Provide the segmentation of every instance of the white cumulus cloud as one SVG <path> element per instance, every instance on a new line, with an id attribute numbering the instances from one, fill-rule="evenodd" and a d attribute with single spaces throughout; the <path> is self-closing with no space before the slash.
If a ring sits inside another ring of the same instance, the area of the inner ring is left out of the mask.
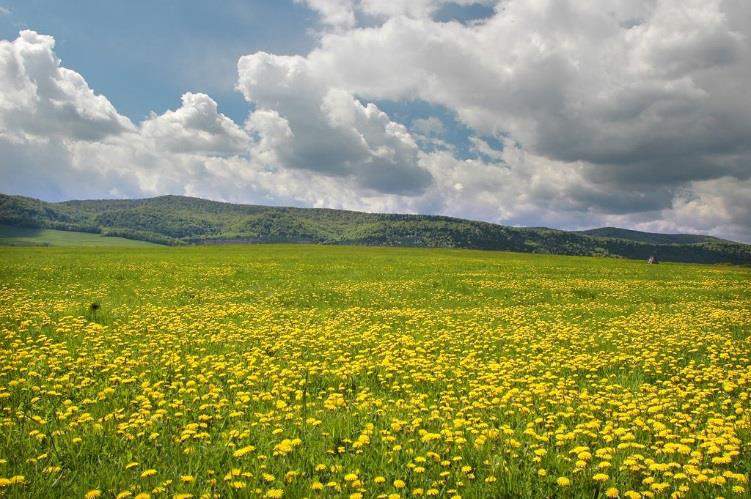
<path id="1" fill-rule="evenodd" d="M 133 124 L 125 117 L 119 114 L 106 97 L 94 93 L 80 74 L 61 66 L 54 52 L 54 41 L 52 37 L 25 30 L 13 41 L 0 40 L 0 128 L 6 133 L 61 137 L 85 140 L 96 140 L 112 135 L 134 130 Z"/>
<path id="2" fill-rule="evenodd" d="M 431 182 L 430 174 L 418 165 L 418 148 L 408 130 L 402 125 L 393 121 L 372 103 L 364 104 L 344 89 L 327 86 L 319 75 L 311 71 L 308 61 L 300 56 L 277 56 L 261 52 L 241 58 L 238 64 L 239 78 L 238 87 L 247 99 L 257 107 L 248 120 L 248 127 L 257 137 L 256 156 L 276 159 L 281 167 L 309 170 L 323 175 L 347 177 L 366 189 L 389 193 L 419 192 Z"/>
<path id="3" fill-rule="evenodd" d="M 161 115 L 152 114 L 141 126 L 143 135 L 154 140 L 158 147 L 163 147 L 174 153 L 203 153 L 209 155 L 226 155 L 241 154 L 247 150 L 249 143 L 248 135 L 229 118 L 218 112 L 217 104 L 210 96 L 199 93 L 187 93 L 182 96 L 182 106 L 174 111 L 168 111 Z"/>

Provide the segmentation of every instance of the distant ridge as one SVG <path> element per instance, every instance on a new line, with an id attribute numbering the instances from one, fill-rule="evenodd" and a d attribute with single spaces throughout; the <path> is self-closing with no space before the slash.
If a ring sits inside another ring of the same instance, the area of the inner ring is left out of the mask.
<path id="1" fill-rule="evenodd" d="M 574 232 L 542 228 L 519 228 L 442 216 L 367 213 L 342 210 L 232 204 L 182 196 L 167 196 L 129 200 L 91 200 L 50 203 L 32 198 L 0 194 L 0 225 L 87 232 L 170 245 L 240 243 L 307 243 L 351 245 L 406 246 L 482 249 L 573 255 L 606 256 L 645 259 L 653 255 L 663 261 L 751 264 L 751 246 L 708 236 L 680 234 L 657 234 L 610 227 Z"/>
<path id="2" fill-rule="evenodd" d="M 682 234 L 672 234 L 644 232 L 613 227 L 605 227 L 582 231 L 578 231 L 578 233 L 590 236 L 616 238 L 653 244 L 693 244 L 711 242 L 733 243 L 734 242 L 706 235 Z"/>

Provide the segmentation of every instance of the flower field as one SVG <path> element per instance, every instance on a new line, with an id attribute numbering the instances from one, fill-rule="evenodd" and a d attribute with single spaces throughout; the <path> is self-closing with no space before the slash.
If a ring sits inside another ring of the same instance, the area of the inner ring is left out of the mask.
<path id="1" fill-rule="evenodd" d="M 224 246 L 181 248 L 13 248 L 0 250 L 0 497 L 414 497 L 748 497 L 751 464 L 751 268 L 669 264 L 651 265 L 636 261 L 466 251 L 305 246 Z"/>

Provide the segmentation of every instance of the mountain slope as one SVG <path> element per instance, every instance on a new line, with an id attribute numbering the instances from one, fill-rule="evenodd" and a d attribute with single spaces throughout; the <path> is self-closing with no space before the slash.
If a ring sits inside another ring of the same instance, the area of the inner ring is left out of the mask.
<path id="1" fill-rule="evenodd" d="M 596 237 L 616 238 L 652 244 L 691 244 L 717 242 L 732 243 L 732 242 L 711 236 L 688 234 L 669 234 L 644 232 L 613 227 L 604 227 L 582 231 L 578 231 L 579 234 Z"/>
<path id="2" fill-rule="evenodd" d="M 661 260 L 714 263 L 720 262 L 751 263 L 751 246 L 703 236 L 679 236 L 643 233 L 609 228 L 583 232 L 571 232 L 542 228 L 518 228 L 441 216 L 378 214 L 340 210 L 240 205 L 179 196 L 170 196 L 133 200 L 96 200 L 49 203 L 27 197 L 0 195 L 0 225 L 82 231 L 171 245 L 205 243 L 250 242 L 306 242 L 310 243 L 397 246 L 450 247 L 577 255 L 598 255 L 645 259 L 654 254 Z"/>

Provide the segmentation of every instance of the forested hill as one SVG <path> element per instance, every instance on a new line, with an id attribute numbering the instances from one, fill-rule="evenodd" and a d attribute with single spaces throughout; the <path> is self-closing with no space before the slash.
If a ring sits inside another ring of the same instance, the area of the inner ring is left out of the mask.
<path id="1" fill-rule="evenodd" d="M 569 232 L 544 228 L 519 228 L 439 216 L 361 213 L 341 210 L 240 205 L 179 196 L 166 196 L 134 200 L 96 200 L 50 203 L 31 198 L 0 194 L 0 225 L 43 228 L 96 233 L 170 245 L 243 242 L 254 243 L 312 243 L 350 245 L 406 246 L 464 248 L 575 255 L 597 255 L 644 259 L 652 255 L 667 261 L 714 263 L 751 263 L 751 246 L 706 236 L 656 234 L 612 228 L 580 232 Z"/>
<path id="2" fill-rule="evenodd" d="M 711 242 L 732 242 L 711 236 L 692 234 L 668 234 L 644 232 L 613 227 L 604 227 L 578 232 L 581 234 L 598 237 L 618 238 L 653 244 L 689 244 Z"/>

